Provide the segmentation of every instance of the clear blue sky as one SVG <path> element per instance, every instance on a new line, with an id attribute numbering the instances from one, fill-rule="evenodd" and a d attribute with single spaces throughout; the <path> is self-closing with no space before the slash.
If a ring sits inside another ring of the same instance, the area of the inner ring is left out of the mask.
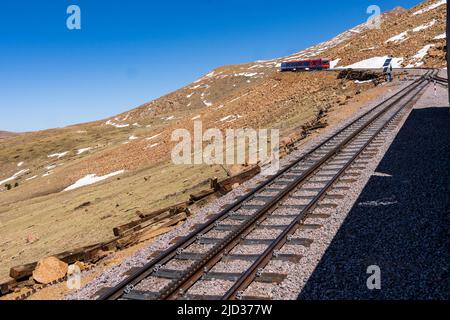
<path id="1" fill-rule="evenodd" d="M 160 1 L 128 0 L 1 0 L 0 8 L 0 130 L 26 131 L 57 127 L 104 118 L 126 111 L 189 83 L 214 68 L 223 65 L 273 58 L 292 53 L 323 41 L 366 20 L 366 7 L 376 3 L 384 12 L 398 5 L 409 8 L 417 4 L 420 0 L 401 0 L 289 1 L 202 0 L 182 1 L 168 0 Z M 69 31 L 66 26 L 66 9 L 71 3 L 81 7 L 82 30 Z"/>

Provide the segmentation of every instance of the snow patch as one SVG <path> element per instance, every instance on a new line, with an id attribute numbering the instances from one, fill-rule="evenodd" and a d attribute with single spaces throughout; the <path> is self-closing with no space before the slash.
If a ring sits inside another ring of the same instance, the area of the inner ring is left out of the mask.
<path id="1" fill-rule="evenodd" d="M 161 135 L 162 133 L 158 134 L 157 134 L 151 137 L 146 138 L 145 140 L 150 141 L 148 140 L 152 140 Z"/>
<path id="2" fill-rule="evenodd" d="M 436 19 L 433 19 L 433 20 L 426 24 L 421 25 L 417 27 L 412 30 L 414 32 L 419 32 L 423 30 L 425 30 L 431 27 L 437 22 Z"/>
<path id="3" fill-rule="evenodd" d="M 412 57 L 417 60 L 422 60 L 427 54 L 429 49 L 435 45 L 427 45 L 423 47 L 423 48 L 419 50 L 417 54 Z"/>
<path id="4" fill-rule="evenodd" d="M 330 68 L 332 69 L 336 67 L 341 60 L 342 59 L 338 58 L 336 59 L 331 61 L 330 64 Z"/>
<path id="5" fill-rule="evenodd" d="M 146 147 L 148 148 L 146 149 L 150 149 L 155 147 L 159 145 L 159 143 L 155 143 Z"/>
<path id="6" fill-rule="evenodd" d="M 4 180 L 0 181 L 0 185 L 4 184 L 4 183 L 8 182 L 17 178 L 23 174 L 29 171 L 29 169 L 23 169 L 25 170 L 20 170 L 20 171 L 16 173 L 12 176 Z"/>
<path id="7" fill-rule="evenodd" d="M 64 191 L 68 191 L 72 190 L 89 185 L 94 184 L 100 181 L 105 180 L 114 176 L 120 175 L 121 174 L 125 172 L 124 170 L 120 170 L 100 177 L 95 174 L 90 174 L 80 179 L 70 186 L 63 190 Z"/>
<path id="8" fill-rule="evenodd" d="M 220 122 L 232 122 L 237 120 L 243 117 L 239 115 L 230 115 L 225 117 L 221 119 L 220 118 Z"/>
<path id="9" fill-rule="evenodd" d="M 109 120 L 104 124 L 113 126 L 117 128 L 124 128 L 129 127 L 129 124 L 121 124 L 115 123 L 110 120 Z"/>
<path id="10" fill-rule="evenodd" d="M 21 167 L 24 163 L 25 162 L 19 162 L 17 165 L 17 167 Z"/>
<path id="11" fill-rule="evenodd" d="M 425 62 L 421 61 L 427 54 L 429 49 L 435 45 L 427 45 L 420 49 L 417 54 L 412 57 L 412 62 L 405 67 L 406 68 L 413 68 L 422 66 L 424 63 Z"/>
<path id="12" fill-rule="evenodd" d="M 444 33 L 437 36 L 433 38 L 435 40 L 446 39 L 446 32 L 444 32 Z"/>
<path id="13" fill-rule="evenodd" d="M 190 119 L 192 120 L 196 120 L 201 118 L 201 115 L 198 115 L 192 118 Z"/>
<path id="14" fill-rule="evenodd" d="M 130 140 L 135 140 L 139 139 L 139 138 L 133 135 L 128 138 Z"/>
<path id="15" fill-rule="evenodd" d="M 26 179 L 26 181 L 29 181 L 34 179 L 37 178 L 37 175 L 34 176 Z"/>
<path id="16" fill-rule="evenodd" d="M 247 93 L 243 94 L 243 95 L 233 99 L 230 101 L 228 102 L 231 103 L 232 103 L 242 98 L 243 97 L 248 95 L 248 93 Z"/>
<path id="17" fill-rule="evenodd" d="M 342 68 L 352 68 L 356 69 L 360 68 L 363 69 L 378 68 L 382 68 L 384 64 L 384 62 L 390 57 L 388 56 L 385 56 L 381 57 L 375 57 L 367 59 L 345 67 L 339 67 Z M 404 58 L 393 58 L 391 63 L 393 68 L 400 68 Z"/>
<path id="18" fill-rule="evenodd" d="M 265 66 L 260 64 L 255 64 L 257 65 L 254 65 L 248 68 L 249 70 L 257 68 L 265 68 Z"/>
<path id="19" fill-rule="evenodd" d="M 358 80 L 353 81 L 357 84 L 360 84 L 371 83 L 374 81 L 372 80 L 361 81 L 359 80 Z"/>
<path id="20" fill-rule="evenodd" d="M 440 0 L 424 8 L 413 13 L 413 15 L 423 14 L 424 13 L 435 9 L 442 5 L 446 4 L 446 0 Z"/>
<path id="21" fill-rule="evenodd" d="M 195 81 L 193 82 L 196 83 L 200 82 L 204 80 L 210 79 L 221 74 L 222 74 L 222 72 L 216 73 L 214 72 L 216 71 L 213 71 L 209 73 Z"/>
<path id="22" fill-rule="evenodd" d="M 258 75 L 260 73 L 254 73 L 245 72 L 241 73 L 235 73 L 234 76 L 236 77 L 240 76 L 249 77 L 254 77 Z"/>
<path id="23" fill-rule="evenodd" d="M 77 155 L 83 154 L 84 153 L 93 149 L 92 147 L 88 147 L 86 148 L 82 148 L 77 150 Z"/>
<path id="24" fill-rule="evenodd" d="M 47 156 L 49 157 L 47 158 L 55 158 L 57 157 L 58 159 L 65 156 L 70 152 L 68 151 L 65 152 L 52 154 Z"/>
<path id="25" fill-rule="evenodd" d="M 406 40 L 407 39 L 406 37 L 408 33 L 408 31 L 406 31 L 392 37 L 385 42 L 385 43 L 394 42 L 402 42 Z"/>

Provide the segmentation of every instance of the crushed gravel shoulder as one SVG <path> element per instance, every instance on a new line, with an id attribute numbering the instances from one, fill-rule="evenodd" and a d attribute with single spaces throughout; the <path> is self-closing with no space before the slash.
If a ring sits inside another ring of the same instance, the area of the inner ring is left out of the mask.
<path id="1" fill-rule="evenodd" d="M 301 300 L 332 299 L 450 299 L 449 251 L 450 245 L 449 229 L 450 225 L 450 170 L 449 166 L 450 144 L 450 130 L 448 98 L 446 90 L 438 86 L 436 97 L 432 84 L 416 104 L 383 157 L 377 168 L 348 214 L 339 230 L 299 295 Z M 368 267 L 373 265 L 380 268 L 381 290 L 371 290 L 367 289 Z"/>

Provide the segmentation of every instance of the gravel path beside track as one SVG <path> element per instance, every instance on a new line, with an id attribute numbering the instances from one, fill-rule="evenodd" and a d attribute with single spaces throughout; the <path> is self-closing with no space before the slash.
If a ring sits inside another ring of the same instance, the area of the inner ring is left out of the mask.
<path id="1" fill-rule="evenodd" d="M 435 97 L 433 86 L 429 87 L 408 117 L 376 169 L 376 173 L 372 175 L 357 201 L 345 219 L 337 234 L 323 256 L 316 256 L 320 261 L 302 290 L 299 299 L 450 299 L 449 253 L 450 243 L 449 231 L 450 213 L 450 168 L 449 164 L 450 146 L 450 124 L 447 92 L 440 86 Z M 367 268 L 372 265 L 378 265 L 381 270 L 381 290 L 368 290 L 366 283 L 368 277 Z M 299 281 L 304 281 L 304 277 L 297 275 Z M 328 222 L 326 228 L 333 227 Z M 357 195 L 359 190 L 353 190 Z"/>

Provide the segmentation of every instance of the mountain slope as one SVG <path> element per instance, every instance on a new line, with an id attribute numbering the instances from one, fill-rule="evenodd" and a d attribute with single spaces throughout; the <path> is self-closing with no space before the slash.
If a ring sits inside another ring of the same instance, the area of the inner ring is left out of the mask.
<path id="1" fill-rule="evenodd" d="M 0 139 L 3 139 L 16 135 L 15 133 L 4 131 L 0 131 Z"/>
<path id="2" fill-rule="evenodd" d="M 121 170 L 134 171 L 169 159 L 171 145 L 170 136 L 175 128 L 192 129 L 194 119 L 202 120 L 205 128 L 214 127 L 222 129 L 248 127 L 280 128 L 285 134 L 315 117 L 317 113 L 339 103 L 342 96 L 353 96 L 366 88 L 350 83 L 343 85 L 336 81 L 336 75 L 332 73 L 315 73 L 283 74 L 278 71 L 281 61 L 319 57 L 329 57 L 335 66 L 342 67 L 355 64 L 363 67 L 373 63 L 373 58 L 393 55 L 400 66 L 445 67 L 443 48 L 445 44 L 445 0 L 425 1 L 409 11 L 399 7 L 383 15 L 381 29 L 371 29 L 364 23 L 343 33 L 328 41 L 288 56 L 265 61 L 220 67 L 189 85 L 174 92 L 117 116 L 100 121 L 63 128 L 23 134 L 9 139 L 0 145 L 0 181 L 13 177 L 18 172 L 17 163 L 24 162 L 28 166 L 22 182 L 26 185 L 39 183 L 40 187 L 28 192 L 20 192 L 11 201 L 57 192 L 62 190 L 86 175 L 93 174 L 100 176 Z M 46 187 L 41 185 L 44 178 Z"/>
<path id="3" fill-rule="evenodd" d="M 429 0 L 409 10 L 398 7 L 382 15 L 382 24 L 380 29 L 369 29 L 366 23 L 362 24 L 343 33 L 328 41 L 288 56 L 270 60 L 218 68 L 188 86 L 161 98 L 148 103 L 121 116 L 127 119 L 124 123 L 132 124 L 136 120 L 142 120 L 188 108 L 192 110 L 205 108 L 209 106 L 227 103 L 227 98 L 236 97 L 247 88 L 252 87 L 278 72 L 279 64 L 283 61 L 321 57 L 328 57 L 335 61 L 335 66 L 342 67 L 350 65 L 375 57 L 382 57 L 390 55 L 399 58 L 401 67 L 446 67 L 443 48 L 446 44 L 445 29 L 446 6 L 443 0 Z"/>

